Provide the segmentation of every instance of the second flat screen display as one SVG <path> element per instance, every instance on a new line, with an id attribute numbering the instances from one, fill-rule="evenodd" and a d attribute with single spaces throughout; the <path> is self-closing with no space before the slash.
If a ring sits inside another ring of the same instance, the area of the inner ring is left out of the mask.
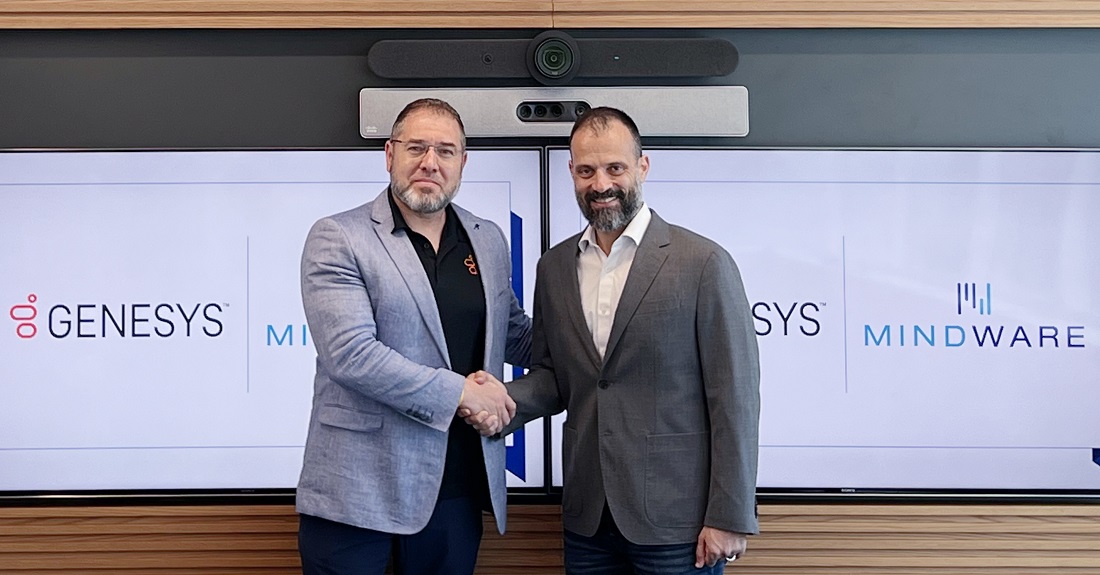
<path id="1" fill-rule="evenodd" d="M 1100 358 L 1100 260 L 1095 251 L 1100 242 L 1100 152 L 735 150 L 654 150 L 644 192 L 645 202 L 665 219 L 719 241 L 737 261 L 747 289 L 760 346 L 762 374 L 760 487 L 765 489 L 900 490 L 1100 490 L 1100 420 L 1094 413 L 1100 399 L 1096 373 Z M 550 152 L 550 234 L 552 245 L 584 229 L 568 168 L 568 149 Z M 560 415 L 553 424 L 553 484 L 560 484 Z"/>

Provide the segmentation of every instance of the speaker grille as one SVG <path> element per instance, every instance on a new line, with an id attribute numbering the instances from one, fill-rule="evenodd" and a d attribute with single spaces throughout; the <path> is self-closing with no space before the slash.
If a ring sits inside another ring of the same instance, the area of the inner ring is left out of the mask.
<path id="1" fill-rule="evenodd" d="M 375 43 L 368 52 L 368 66 L 373 73 L 380 77 L 388 79 L 457 79 L 480 78 L 530 78 L 525 59 L 528 40 L 385 40 Z"/>
<path id="2" fill-rule="evenodd" d="M 624 77 L 644 77 L 653 78 L 723 76 L 732 73 L 738 61 L 737 51 L 730 42 L 720 39 L 578 39 L 577 43 L 581 55 L 578 76 L 601 78 Z"/>

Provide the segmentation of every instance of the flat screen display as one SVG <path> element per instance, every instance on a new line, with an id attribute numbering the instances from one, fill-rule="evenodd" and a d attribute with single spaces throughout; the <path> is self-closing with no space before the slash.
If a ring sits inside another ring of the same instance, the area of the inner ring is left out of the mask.
<path id="1" fill-rule="evenodd" d="M 1100 493 L 1100 375 L 1100 163 L 1100 153 L 1083 151 L 721 150 L 650 150 L 651 169 L 644 187 L 645 200 L 661 217 L 719 241 L 734 257 L 745 281 L 760 346 L 762 408 L 759 486 L 764 490 L 875 491 L 879 490 L 1078 491 Z M 568 168 L 569 150 L 550 151 L 550 244 L 560 242 L 583 228 Z M 552 483 L 560 485 L 560 416 L 553 427 Z"/>
<path id="2" fill-rule="evenodd" d="M 1090 414 L 1100 400 L 1096 328 L 1100 323 L 1100 231 L 1100 153 L 1091 151 L 809 150 L 658 149 L 648 151 L 653 164 L 643 191 L 648 204 L 667 220 L 716 239 L 735 257 L 744 278 L 761 349 L 762 397 L 760 483 L 762 493 L 988 492 L 1100 494 L 1100 420 Z M 388 181 L 381 150 L 282 150 L 278 151 L 0 152 L 0 303 L 0 493 L 11 494 L 112 491 L 289 490 L 296 484 L 311 400 L 314 354 L 300 301 L 298 270 L 304 236 L 315 219 L 360 205 L 378 195 Z M 568 150 L 550 149 L 544 174 L 541 149 L 472 149 L 456 203 L 501 225 L 513 248 L 515 290 L 530 305 L 545 220 L 551 245 L 583 229 L 568 170 Z M 539 489 L 561 484 L 559 416 L 551 421 L 547 455 L 541 421 L 508 438 L 508 486 Z M 544 175 L 549 183 L 547 206 L 540 194 Z"/>
<path id="3" fill-rule="evenodd" d="M 299 264 L 306 233 L 317 218 L 353 208 L 374 198 L 389 183 L 382 150 L 280 151 L 0 152 L 0 298 L 4 311 L 0 340 L 0 492 L 49 492 L 110 490 L 291 489 L 297 484 L 311 403 L 315 351 L 306 326 L 299 288 Z M 541 249 L 540 149 L 477 149 L 471 150 L 456 203 L 500 225 L 513 246 L 514 285 L 524 304 L 531 302 L 534 267 Z M 509 439 L 509 486 L 538 487 L 544 484 L 543 426 L 539 422 Z"/>

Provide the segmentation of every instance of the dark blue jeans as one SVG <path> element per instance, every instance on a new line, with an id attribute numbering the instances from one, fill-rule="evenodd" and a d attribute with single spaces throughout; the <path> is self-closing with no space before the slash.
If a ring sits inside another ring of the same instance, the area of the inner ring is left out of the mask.
<path id="1" fill-rule="evenodd" d="M 399 535 L 366 529 L 307 515 L 300 515 L 299 548 L 304 575 L 382 575 L 392 555 L 394 575 L 468 575 L 473 574 L 483 530 L 481 507 L 476 498 L 460 497 L 438 501 L 427 526 L 417 534 Z"/>
<path id="2" fill-rule="evenodd" d="M 605 508 L 598 530 L 591 538 L 564 530 L 564 556 L 566 575 L 720 575 L 724 572 L 725 561 L 721 560 L 713 567 L 694 568 L 696 542 L 671 545 L 637 545 L 625 539 L 615 524 L 609 510 Z"/>

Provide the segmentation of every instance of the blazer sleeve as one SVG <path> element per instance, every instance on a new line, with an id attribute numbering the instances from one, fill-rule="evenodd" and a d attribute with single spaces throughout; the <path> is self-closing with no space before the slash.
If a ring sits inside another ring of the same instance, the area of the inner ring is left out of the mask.
<path id="1" fill-rule="evenodd" d="M 708 503 L 704 521 L 705 525 L 729 531 L 752 534 L 759 531 L 755 501 L 759 443 L 759 359 L 755 329 L 741 277 L 734 261 L 725 250 L 712 251 L 703 268 L 699 287 L 696 326 L 707 406 L 711 422 L 711 472 Z"/>
<path id="2" fill-rule="evenodd" d="M 531 365 L 532 327 L 531 320 L 520 306 L 517 299 L 513 293 L 510 302 L 510 306 L 505 356 L 505 361 L 514 366 L 528 369 Z"/>
<path id="3" fill-rule="evenodd" d="M 546 296 L 542 267 L 544 262 L 540 262 L 539 278 L 536 284 L 534 300 L 534 312 L 531 343 L 531 363 L 529 372 L 523 377 L 507 384 L 508 393 L 518 405 L 516 415 L 500 435 L 507 435 L 522 427 L 528 422 L 537 418 L 556 414 L 564 411 L 566 399 L 560 389 L 547 339 L 545 325 L 546 321 L 543 300 Z"/>
<path id="4" fill-rule="evenodd" d="M 447 430 L 454 416 L 464 384 L 464 377 L 445 368 L 431 368 L 413 361 L 376 339 L 377 328 L 369 291 L 343 228 L 331 219 L 321 219 L 309 232 L 302 257 L 301 274 L 303 305 L 317 352 L 318 369 L 339 385 L 387 405 L 416 421 L 442 431 Z"/>
<path id="5" fill-rule="evenodd" d="M 532 324 L 531 319 L 520 305 L 515 293 L 511 292 L 509 300 L 508 321 L 504 360 L 511 365 L 523 368 L 529 368 L 531 364 Z M 502 230 L 494 223 L 486 221 L 497 230 L 500 244 L 506 256 L 510 255 L 507 241 Z M 506 285 L 512 286 L 511 265 L 504 265 Z M 505 257 L 506 262 L 510 263 L 512 261 L 510 257 Z"/>

